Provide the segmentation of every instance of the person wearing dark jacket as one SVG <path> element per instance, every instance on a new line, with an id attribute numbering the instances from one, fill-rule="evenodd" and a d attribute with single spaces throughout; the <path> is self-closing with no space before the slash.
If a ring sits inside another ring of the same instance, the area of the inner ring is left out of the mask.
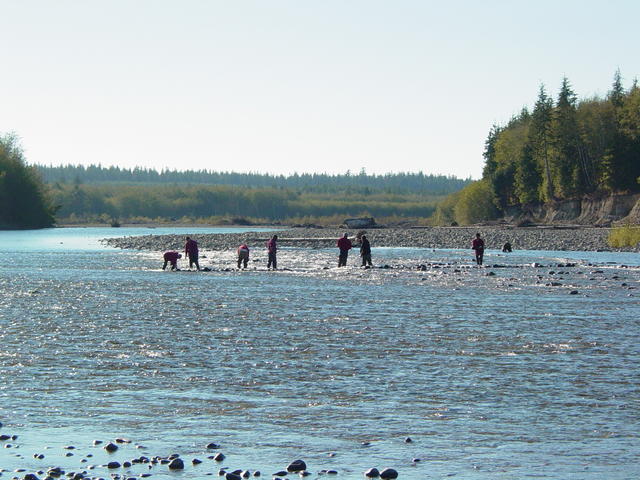
<path id="1" fill-rule="evenodd" d="M 197 242 L 189 237 L 186 237 L 185 250 L 185 254 L 189 260 L 189 268 L 191 269 L 194 263 L 198 272 L 200 269 L 198 260 L 199 254 L 198 246 Z"/>
<path id="2" fill-rule="evenodd" d="M 481 237 L 480 233 L 476 233 L 476 238 L 472 242 L 472 248 L 475 252 L 475 258 L 478 266 L 483 264 L 483 257 L 485 246 L 485 242 Z"/>
<path id="3" fill-rule="evenodd" d="M 348 234 L 344 232 L 344 236 L 337 241 L 337 246 L 340 252 L 339 257 L 338 267 L 346 266 L 349 250 L 353 247 L 352 243 L 348 238 Z"/>
<path id="4" fill-rule="evenodd" d="M 182 258 L 182 255 L 176 251 L 166 251 L 163 255 L 164 263 L 162 269 L 165 270 L 168 264 L 171 263 L 171 270 L 178 270 L 177 261 L 178 259 Z"/>
<path id="5" fill-rule="evenodd" d="M 277 235 L 273 235 L 273 237 L 267 242 L 268 260 L 268 264 L 267 268 L 270 269 L 272 266 L 274 271 L 277 269 L 277 239 L 278 239 Z"/>
<path id="6" fill-rule="evenodd" d="M 361 240 L 360 254 L 362 258 L 362 266 L 372 266 L 370 242 L 365 235 L 362 235 Z"/>

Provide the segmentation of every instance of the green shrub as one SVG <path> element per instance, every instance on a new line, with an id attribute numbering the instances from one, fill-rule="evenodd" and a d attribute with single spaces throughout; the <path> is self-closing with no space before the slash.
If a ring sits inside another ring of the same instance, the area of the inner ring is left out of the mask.
<path id="1" fill-rule="evenodd" d="M 636 247 L 640 242 L 640 226 L 636 225 L 626 225 L 612 228 L 609 234 L 608 241 L 609 245 L 616 248 L 627 247 Z"/>
<path id="2" fill-rule="evenodd" d="M 487 180 L 481 180 L 470 184 L 460 191 L 458 199 L 453 210 L 454 216 L 454 220 L 461 225 L 466 225 L 496 219 L 499 214 L 495 206 L 493 189 Z"/>

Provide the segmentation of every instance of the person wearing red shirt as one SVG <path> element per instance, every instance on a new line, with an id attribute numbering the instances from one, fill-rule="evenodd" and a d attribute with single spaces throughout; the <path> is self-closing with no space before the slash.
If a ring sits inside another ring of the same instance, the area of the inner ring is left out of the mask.
<path id="1" fill-rule="evenodd" d="M 198 271 L 200 270 L 198 259 L 199 253 L 198 249 L 198 245 L 196 241 L 187 236 L 185 246 L 185 254 L 189 259 L 189 267 L 190 269 L 194 263 Z"/>
<path id="2" fill-rule="evenodd" d="M 349 251 L 352 247 L 352 243 L 349 239 L 347 233 L 344 233 L 343 237 L 337 241 L 337 246 L 340 252 L 339 257 L 338 267 L 347 266 L 347 260 Z"/>
<path id="3" fill-rule="evenodd" d="M 483 256 L 485 245 L 484 240 L 481 238 L 480 233 L 476 233 L 476 238 L 472 242 L 472 248 L 475 252 L 475 256 L 477 264 L 482 266 L 483 262 Z"/>
<path id="4" fill-rule="evenodd" d="M 176 251 L 168 251 L 163 254 L 164 263 L 162 269 L 165 270 L 167 266 L 168 263 L 172 264 L 171 265 L 171 270 L 178 270 L 177 265 L 177 260 L 183 257 L 182 256 L 182 255 Z"/>
<path id="5" fill-rule="evenodd" d="M 237 268 L 240 269 L 242 262 L 244 265 L 244 269 L 246 269 L 248 264 L 249 258 L 249 248 L 246 244 L 242 244 L 238 247 L 237 251 L 238 257 L 237 264 Z"/>

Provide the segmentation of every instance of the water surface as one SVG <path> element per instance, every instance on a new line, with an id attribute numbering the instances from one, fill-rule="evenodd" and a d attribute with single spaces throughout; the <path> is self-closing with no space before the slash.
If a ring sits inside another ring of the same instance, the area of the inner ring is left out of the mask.
<path id="1" fill-rule="evenodd" d="M 301 457 L 315 474 L 323 469 L 336 469 L 342 479 L 359 479 L 366 468 L 391 466 L 400 472 L 400 478 L 495 478 L 632 479 L 639 473 L 640 357 L 639 261 L 637 255 L 587 252 L 515 252 L 511 255 L 488 251 L 485 268 L 474 268 L 469 250 L 374 249 L 374 264 L 390 268 L 359 269 L 353 256 L 347 269 L 337 269 L 334 250 L 282 249 L 278 261 L 285 271 L 267 272 L 262 248 L 253 249 L 250 271 L 221 271 L 233 267 L 234 252 L 206 253 L 202 263 L 214 272 L 163 272 L 158 252 L 117 251 L 99 246 L 105 231 L 56 229 L 36 232 L 0 232 L 0 413 L 1 433 L 20 435 L 0 448 L 0 467 L 36 469 L 57 465 L 76 472 L 115 459 L 178 453 L 188 461 L 184 478 L 206 478 L 223 466 L 261 470 L 265 477 Z M 110 457 L 91 441 L 125 437 L 133 440 Z M 164 466 L 116 470 L 131 477 L 148 471 L 156 478 L 175 478 Z M 227 460 L 217 464 L 204 447 L 209 442 L 219 443 Z M 111 473 L 99 466 L 89 473 L 104 477 Z M 108 234 L 148 234 L 148 229 L 132 233 L 107 229 Z M 189 460 L 198 457 L 205 463 L 192 467 Z M 157 233 L 199 233 L 192 230 L 163 232 Z"/>

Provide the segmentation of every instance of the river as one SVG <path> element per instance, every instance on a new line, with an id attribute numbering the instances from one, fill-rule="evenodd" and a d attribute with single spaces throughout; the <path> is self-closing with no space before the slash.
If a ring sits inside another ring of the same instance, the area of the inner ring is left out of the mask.
<path id="1" fill-rule="evenodd" d="M 487 252 L 486 268 L 473 267 L 469 251 L 396 248 L 373 248 L 374 263 L 389 268 L 359 269 L 353 256 L 347 269 L 336 269 L 334 250 L 281 249 L 278 260 L 284 271 L 266 272 L 262 245 L 253 251 L 251 269 L 239 273 L 233 268 L 234 252 L 206 253 L 200 264 L 214 267 L 212 272 L 163 272 L 158 252 L 123 251 L 104 247 L 98 240 L 111 236 L 170 233 L 189 234 L 239 232 L 235 229 L 135 229 L 67 228 L 0 233 L 0 433 L 19 436 L 0 443 L 0 468 L 6 478 L 55 466 L 101 478 L 116 473 L 125 478 L 151 473 L 153 479 L 208 478 L 222 467 L 260 470 L 266 479 L 295 459 L 305 459 L 312 478 L 323 477 L 322 470 L 337 470 L 339 479 L 360 479 L 369 467 L 394 467 L 403 479 L 441 478 L 478 479 L 635 479 L 640 473 L 640 262 L 637 254 L 597 252 Z M 107 461 L 178 453 L 187 464 L 183 473 L 170 472 L 165 465 L 105 469 Z M 106 442 L 119 437 L 132 440 L 111 455 L 93 440 Z M 220 451 L 227 455 L 223 463 L 207 458 Z M 220 444 L 220 450 L 206 450 L 209 442 Z"/>

